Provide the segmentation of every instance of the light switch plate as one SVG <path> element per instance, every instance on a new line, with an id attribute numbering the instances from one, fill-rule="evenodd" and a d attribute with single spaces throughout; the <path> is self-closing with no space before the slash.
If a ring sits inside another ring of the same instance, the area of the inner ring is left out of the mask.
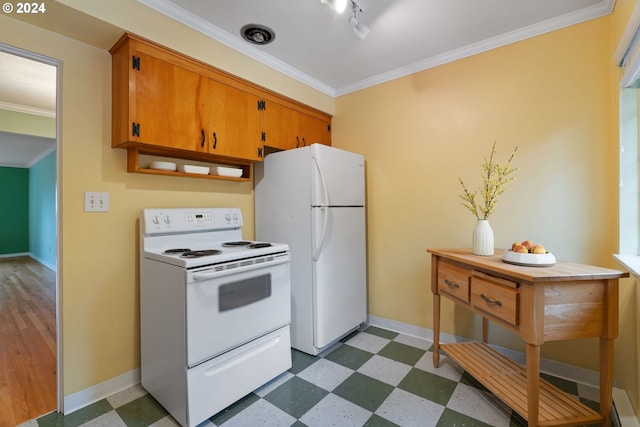
<path id="1" fill-rule="evenodd" d="M 84 205 L 84 212 L 109 212 L 109 192 L 85 192 Z"/>

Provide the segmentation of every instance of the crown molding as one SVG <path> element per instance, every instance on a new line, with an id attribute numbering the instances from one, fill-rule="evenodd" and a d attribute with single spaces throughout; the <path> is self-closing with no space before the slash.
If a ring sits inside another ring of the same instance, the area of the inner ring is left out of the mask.
<path id="1" fill-rule="evenodd" d="M 615 0 L 603 0 L 599 3 L 579 10 L 494 37 L 457 49 L 416 62 L 405 67 L 398 68 L 339 88 L 334 88 L 279 60 L 253 46 L 247 44 L 238 38 L 201 18 L 177 6 L 168 0 L 136 0 L 141 3 L 189 27 L 286 75 L 331 97 L 336 97 L 360 90 L 431 68 L 484 52 L 526 39 L 600 17 L 611 13 L 615 4 Z"/>
<path id="2" fill-rule="evenodd" d="M 400 68 L 362 80 L 353 84 L 344 86 L 336 90 L 336 97 L 419 72 L 507 45 L 593 19 L 612 13 L 615 0 L 603 0 L 601 3 L 570 13 L 534 24 L 457 49 L 416 62 L 405 67 Z"/>
<path id="3" fill-rule="evenodd" d="M 47 117 L 54 118 L 56 117 L 56 110 L 51 110 L 43 109 L 15 104 L 0 101 L 0 110 L 7 110 L 22 113 Z"/>

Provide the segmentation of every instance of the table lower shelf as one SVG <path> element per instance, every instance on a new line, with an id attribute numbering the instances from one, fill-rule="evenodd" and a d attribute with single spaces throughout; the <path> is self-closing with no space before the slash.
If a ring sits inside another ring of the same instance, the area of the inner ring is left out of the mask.
<path id="1" fill-rule="evenodd" d="M 493 349 L 484 342 L 466 342 L 451 344 L 441 344 L 440 349 L 502 401 L 528 421 L 527 384 L 526 369 Z M 539 409 L 538 426 L 577 426 L 604 422 L 603 416 L 574 398 L 544 380 L 540 379 L 539 396 Z"/>

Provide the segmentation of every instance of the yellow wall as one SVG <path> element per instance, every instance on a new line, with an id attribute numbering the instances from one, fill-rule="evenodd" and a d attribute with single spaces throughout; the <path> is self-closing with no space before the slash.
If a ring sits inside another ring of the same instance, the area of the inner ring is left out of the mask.
<path id="1" fill-rule="evenodd" d="M 510 247 L 513 241 L 529 239 L 543 244 L 560 259 L 618 268 L 611 255 L 617 252 L 618 191 L 617 86 L 618 73 L 611 58 L 622 30 L 616 27 L 615 43 L 611 38 L 615 25 L 626 25 L 631 1 L 622 5 L 614 23 L 611 15 L 530 39 L 337 98 L 332 137 L 336 146 L 361 152 L 367 160 L 369 311 L 373 315 L 432 329 L 432 298 L 429 290 L 430 266 L 427 247 L 469 247 L 475 219 L 460 203 L 460 178 L 473 188 L 480 184 L 480 166 L 495 140 L 501 162 L 518 146 L 515 164 L 520 169 L 490 220 L 498 249 Z M 627 389 L 637 412 L 640 405 L 638 394 L 638 299 L 631 279 L 621 281 L 620 316 L 621 339 L 616 342 L 615 379 L 619 385 Z M 598 343 L 596 339 L 546 343 L 541 356 L 588 369 L 598 370 Z M 442 330 L 453 335 L 479 338 L 481 329 L 479 319 L 446 301 L 442 310 Z M 523 351 L 522 341 L 504 329 L 491 325 L 492 343 Z"/>
<path id="2" fill-rule="evenodd" d="M 480 184 L 481 162 L 490 152 L 492 143 L 496 140 L 499 159 L 504 162 L 514 147 L 519 146 L 514 164 L 521 169 L 490 219 L 498 249 L 509 247 L 513 241 L 528 239 L 541 243 L 561 259 L 615 267 L 611 255 L 617 247 L 616 151 L 612 139 L 610 17 L 606 17 L 497 49 L 338 98 L 333 126 L 335 145 L 361 152 L 367 160 L 369 263 L 369 313 L 427 328 L 432 328 L 432 299 L 429 289 L 430 268 L 427 247 L 469 247 L 475 218 L 461 206 L 459 176 L 474 189 Z M 593 339 L 573 343 L 549 343 L 543 347 L 543 356 L 591 369 L 598 368 L 597 344 Z M 448 304 L 443 305 L 443 332 L 468 337 L 479 330 L 477 320 Z M 521 342 L 495 326 L 493 342 L 522 351 Z"/>
<path id="3" fill-rule="evenodd" d="M 611 60 L 616 39 L 627 20 L 619 16 L 601 18 L 398 79 L 333 100 L 164 17 L 133 0 L 97 2 L 59 0 L 65 4 L 214 65 L 335 115 L 333 123 L 333 145 L 365 154 L 367 164 L 369 310 L 370 314 L 427 328 L 432 327 L 428 247 L 469 247 L 475 219 L 459 204 L 459 176 L 473 188 L 479 184 L 480 164 L 496 140 L 499 158 L 503 160 L 517 144 L 518 175 L 491 218 L 497 247 L 507 247 L 515 240 L 529 239 L 545 244 L 558 258 L 617 268 L 610 255 L 617 251 L 617 113 L 616 72 Z M 125 174 L 125 152 L 110 148 L 110 57 L 107 51 L 0 16 L 0 41 L 63 60 L 61 206 L 62 223 L 61 248 L 64 327 L 64 374 L 65 396 L 138 367 L 137 217 L 139 209 L 150 206 L 227 205 L 240 206 L 245 216 L 247 238 L 253 236 L 253 197 L 251 184 Z M 616 346 L 615 380 L 624 384 L 638 408 L 638 372 L 627 365 L 637 360 L 637 294 L 621 291 L 621 337 Z M 542 356 L 590 369 L 597 369 L 597 341 L 583 340 L 576 343 L 547 343 Z M 479 336 L 479 320 L 445 302 L 443 306 L 443 331 L 462 336 Z M 83 191 L 109 191 L 112 211 L 103 215 L 82 213 Z M 496 326 L 491 328 L 494 343 L 521 350 L 520 339 Z M 632 0 L 619 0 L 624 14 Z"/>

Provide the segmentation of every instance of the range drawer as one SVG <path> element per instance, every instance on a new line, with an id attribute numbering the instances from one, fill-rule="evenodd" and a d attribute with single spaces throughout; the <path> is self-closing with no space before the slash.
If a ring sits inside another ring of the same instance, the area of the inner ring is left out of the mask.
<path id="1" fill-rule="evenodd" d="M 469 304 L 469 283 L 472 271 L 468 269 L 449 263 L 445 261 L 441 261 L 438 266 L 438 288 L 439 292 L 446 294 Z"/>
<path id="2" fill-rule="evenodd" d="M 471 298 L 471 303 L 473 307 L 487 313 L 496 318 L 515 326 L 519 325 L 519 290 L 518 283 L 477 273 L 470 278 Z"/>

